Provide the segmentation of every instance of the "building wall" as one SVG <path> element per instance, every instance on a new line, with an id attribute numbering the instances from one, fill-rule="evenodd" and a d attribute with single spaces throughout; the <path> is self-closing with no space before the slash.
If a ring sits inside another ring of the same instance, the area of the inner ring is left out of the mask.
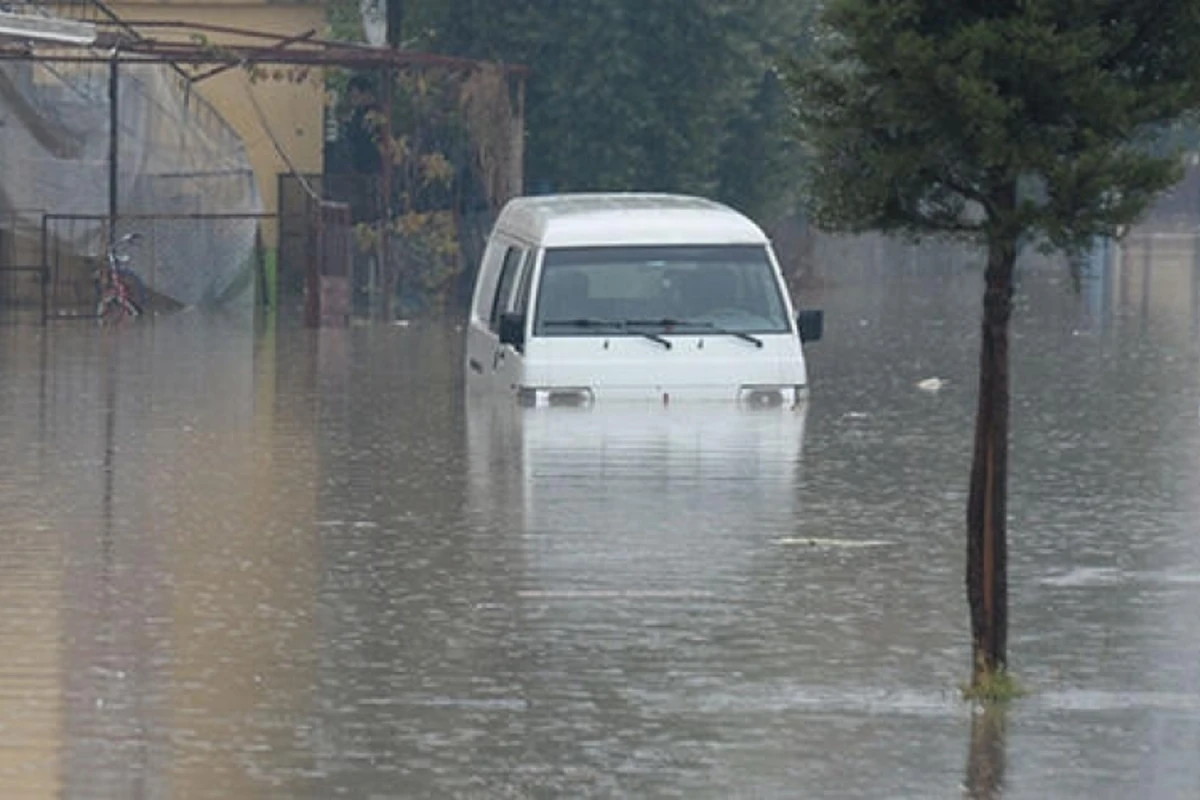
<path id="1" fill-rule="evenodd" d="M 309 80 L 299 83 L 272 80 L 251 84 L 244 69 L 232 69 L 197 84 L 198 89 L 245 141 L 267 212 L 277 212 L 278 173 L 289 171 L 288 160 L 303 174 L 322 171 L 324 90 L 317 70 L 310 71 Z M 316 29 L 318 38 L 325 33 L 325 6 L 320 3 L 295 3 L 279 4 L 241 0 L 171 1 L 122 0 L 108 4 L 126 22 L 135 23 L 139 20 L 164 20 L 213 24 L 279 35 L 283 37 Z M 223 34 L 205 33 L 212 44 L 271 44 L 266 40 L 249 40 Z M 187 38 L 187 32 L 146 30 L 144 34 L 162 38 Z M 274 246 L 277 234 L 274 223 L 265 230 L 269 246 Z M 265 126 L 248 94 L 253 96 L 262 112 Z M 265 66 L 272 72 L 286 67 Z"/>

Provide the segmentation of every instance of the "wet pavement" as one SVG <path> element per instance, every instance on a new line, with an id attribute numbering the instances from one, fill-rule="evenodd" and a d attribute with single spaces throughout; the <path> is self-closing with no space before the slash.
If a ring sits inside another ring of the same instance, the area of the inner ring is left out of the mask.
<path id="1" fill-rule="evenodd" d="M 1002 714 L 978 715 L 956 695 L 968 662 L 962 531 L 973 412 L 980 278 L 972 264 L 911 262 L 903 268 L 856 271 L 822 293 L 827 338 L 810 350 L 813 396 L 803 413 L 752 413 L 697 408 L 521 411 L 462 397 L 459 333 L 451 322 L 310 331 L 187 315 L 113 332 L 75 323 L 0 326 L 0 798 L 547 798 L 551 797 L 824 798 L 1195 798 L 1200 793 L 1200 341 L 1192 259 L 1160 250 L 1074 295 L 1062 271 L 1027 269 L 1015 318 L 1010 577 L 1012 667 L 1031 694 Z M 949 381 L 936 395 L 914 387 L 932 375 Z"/>

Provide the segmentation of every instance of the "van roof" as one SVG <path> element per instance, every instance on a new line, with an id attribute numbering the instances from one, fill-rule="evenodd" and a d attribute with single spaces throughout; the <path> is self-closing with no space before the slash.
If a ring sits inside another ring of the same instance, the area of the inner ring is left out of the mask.
<path id="1" fill-rule="evenodd" d="M 495 227 L 517 237 L 549 247 L 673 244 L 766 244 L 768 239 L 760 227 L 740 213 L 724 205 L 704 198 L 674 194 L 620 193 L 597 194 L 576 193 L 522 197 L 510 200 L 503 209 Z"/>

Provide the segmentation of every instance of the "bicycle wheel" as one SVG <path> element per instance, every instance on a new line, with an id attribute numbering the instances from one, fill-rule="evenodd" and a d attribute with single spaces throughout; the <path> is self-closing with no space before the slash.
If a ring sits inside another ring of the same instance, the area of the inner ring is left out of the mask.
<path id="1" fill-rule="evenodd" d="M 124 319 L 138 316 L 139 311 L 128 299 L 117 295 L 110 295 L 101 301 L 98 310 L 98 316 L 101 325 L 113 325 L 118 324 Z"/>
<path id="2" fill-rule="evenodd" d="M 140 275 L 133 270 L 126 267 L 119 267 L 118 272 L 118 277 L 124 283 L 126 296 L 139 313 L 146 307 L 147 292 L 145 284 Z"/>

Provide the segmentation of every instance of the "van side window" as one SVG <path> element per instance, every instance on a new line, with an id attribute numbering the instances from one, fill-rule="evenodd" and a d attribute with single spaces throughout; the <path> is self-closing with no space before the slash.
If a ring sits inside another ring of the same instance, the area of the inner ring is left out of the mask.
<path id="1" fill-rule="evenodd" d="M 514 312 L 520 314 L 526 314 L 529 309 L 532 278 L 534 270 L 534 265 L 535 257 L 532 252 L 525 260 L 525 266 L 522 272 L 513 309 Z"/>
<path id="2" fill-rule="evenodd" d="M 493 299 L 489 323 L 491 330 L 495 332 L 499 332 L 499 322 L 501 314 L 509 310 L 512 299 L 513 289 L 520 272 L 519 268 L 521 264 L 524 251 L 516 247 L 509 247 L 505 254 L 495 294 Z"/>

